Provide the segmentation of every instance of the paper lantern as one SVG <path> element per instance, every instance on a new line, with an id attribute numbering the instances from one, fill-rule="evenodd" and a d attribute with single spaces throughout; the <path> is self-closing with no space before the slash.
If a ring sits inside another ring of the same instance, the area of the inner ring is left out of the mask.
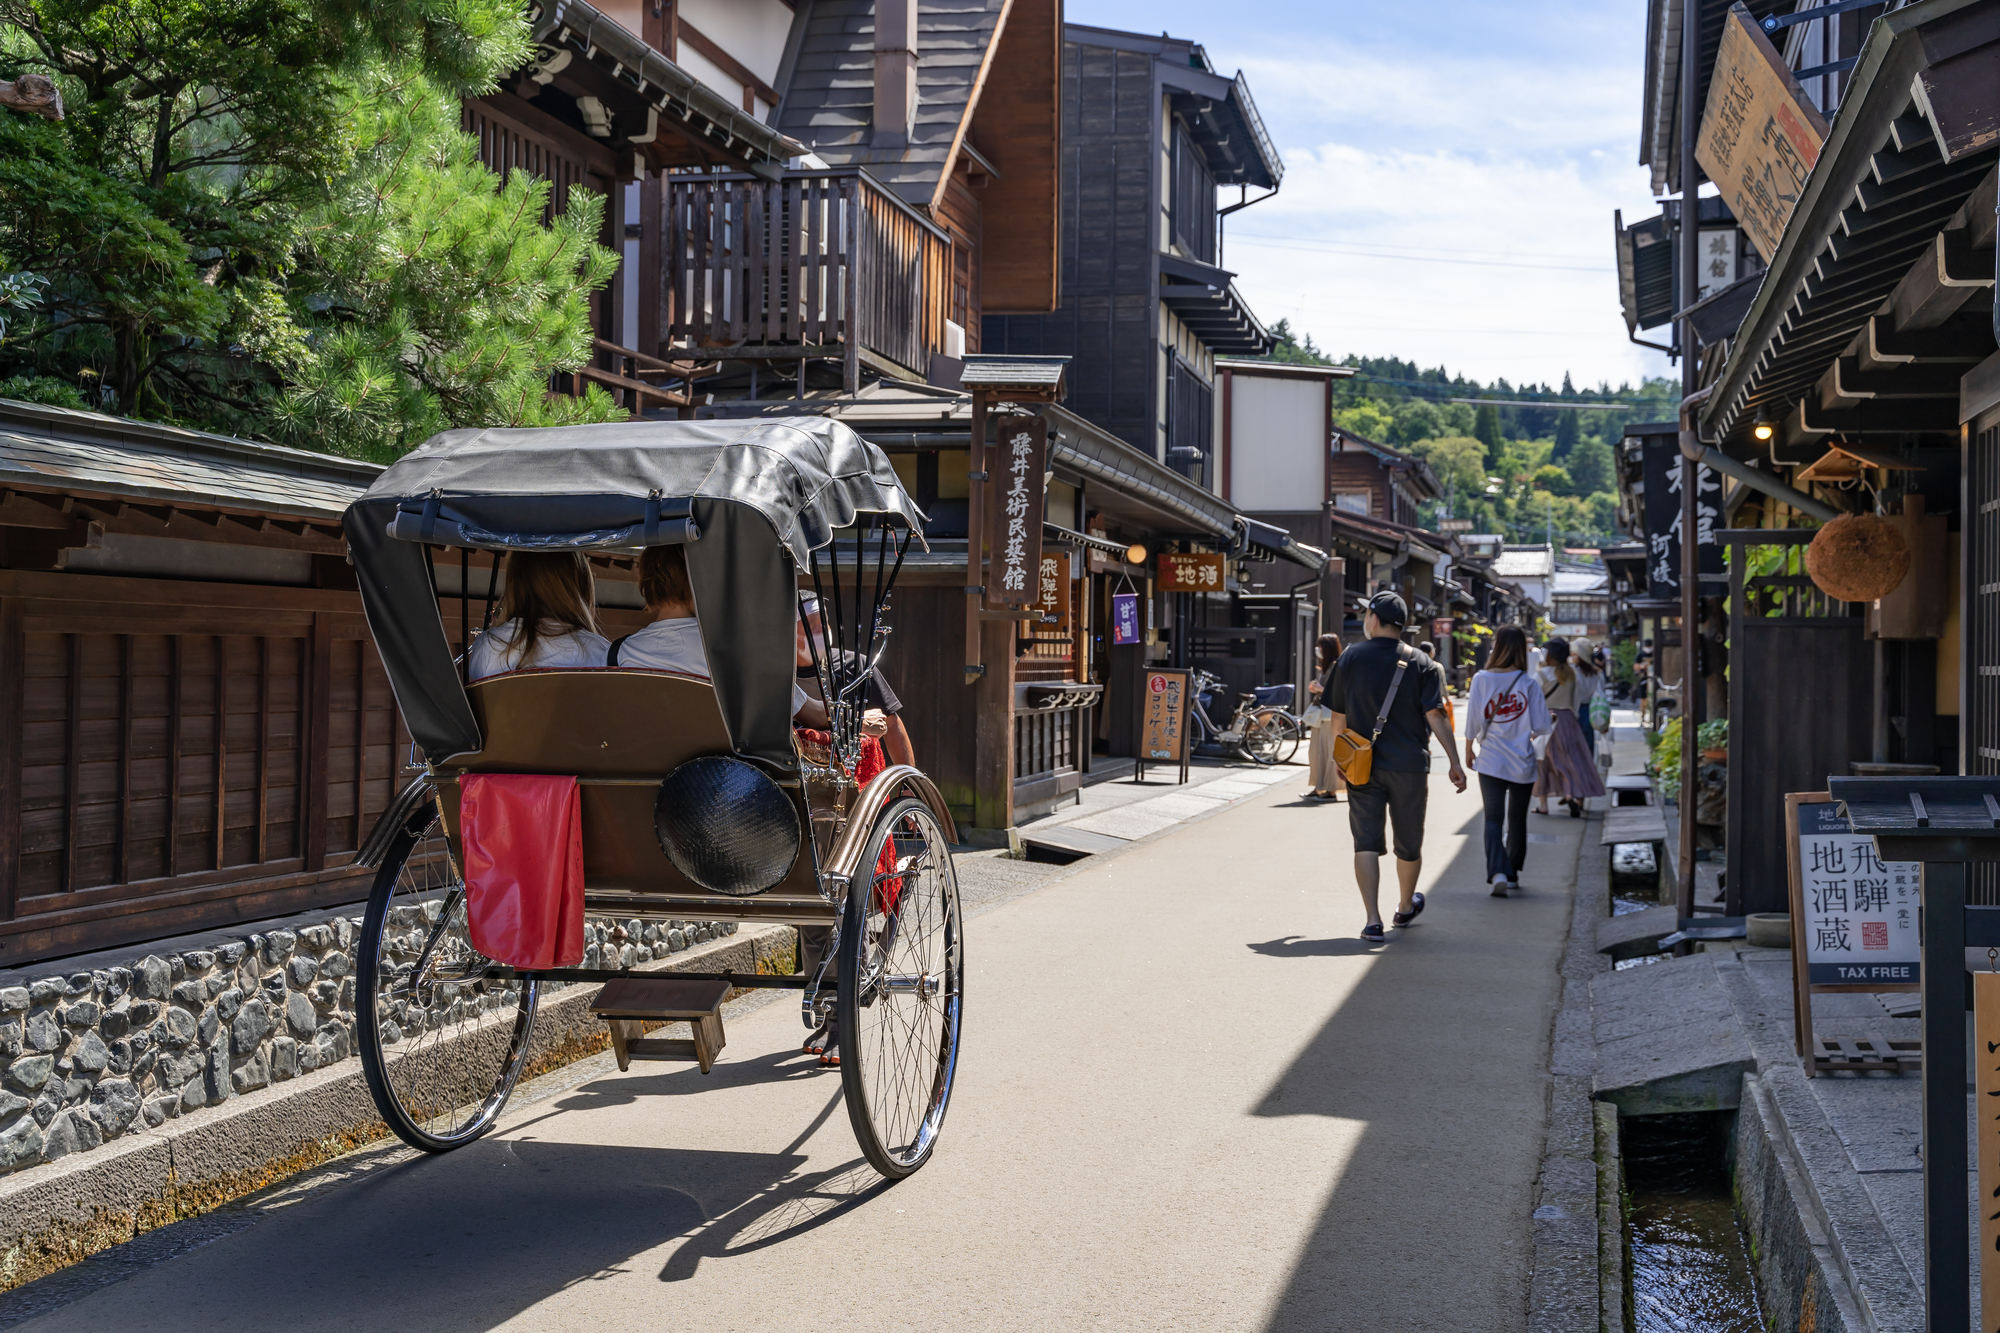
<path id="1" fill-rule="evenodd" d="M 1898 588 L 1908 573 L 1911 561 L 1907 544 L 1896 527 L 1875 514 L 1865 513 L 1839 516 L 1821 528 L 1806 551 L 1805 566 L 1815 585 L 1830 596 L 1848 602 L 1873 602 Z"/>

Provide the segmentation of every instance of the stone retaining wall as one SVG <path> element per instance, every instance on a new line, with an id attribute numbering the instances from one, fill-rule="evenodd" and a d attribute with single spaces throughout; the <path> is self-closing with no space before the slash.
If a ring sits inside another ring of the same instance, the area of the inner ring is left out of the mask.
<path id="1" fill-rule="evenodd" d="M 125 963 L 63 973 L 58 962 L 43 976 L 0 979 L 0 1177 L 98 1147 L 142 1127 L 153 1127 L 193 1110 L 354 1058 L 354 977 L 361 916 L 335 915 L 313 924 L 254 932 L 220 943 L 178 951 L 138 952 Z M 685 922 L 658 924 L 591 918 L 584 966 L 640 966 L 735 932 L 735 923 Z"/>

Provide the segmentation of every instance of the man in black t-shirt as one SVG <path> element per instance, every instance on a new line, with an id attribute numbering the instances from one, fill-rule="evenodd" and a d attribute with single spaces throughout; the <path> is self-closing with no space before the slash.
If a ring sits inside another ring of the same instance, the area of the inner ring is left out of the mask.
<path id="1" fill-rule="evenodd" d="M 1364 619 L 1365 641 L 1342 652 L 1325 699 L 1336 736 L 1350 729 L 1367 738 L 1374 733 L 1378 715 L 1402 664 L 1401 677 L 1379 735 L 1374 737 L 1370 782 L 1349 788 L 1349 822 L 1354 844 L 1356 877 L 1368 919 L 1362 938 L 1376 942 L 1385 936 L 1378 905 L 1381 855 L 1388 851 L 1384 823 L 1392 823 L 1401 904 L 1393 919 L 1398 927 L 1409 925 L 1424 908 L 1424 896 L 1415 890 L 1420 873 L 1430 765 L 1429 738 L 1436 735 L 1448 759 L 1450 780 L 1459 792 L 1466 790 L 1466 776 L 1458 759 L 1444 702 L 1442 677 L 1429 658 L 1401 643 L 1407 610 L 1399 595 L 1384 591 L 1371 598 Z"/>

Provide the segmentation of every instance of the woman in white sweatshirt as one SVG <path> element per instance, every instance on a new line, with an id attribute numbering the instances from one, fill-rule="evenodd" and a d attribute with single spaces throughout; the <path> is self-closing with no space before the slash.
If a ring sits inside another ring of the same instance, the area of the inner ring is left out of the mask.
<path id="1" fill-rule="evenodd" d="M 1541 686 L 1529 664 L 1525 633 L 1517 626 L 1505 626 L 1497 630 L 1486 667 L 1474 676 L 1466 708 L 1465 760 L 1478 774 L 1484 809 L 1487 873 L 1493 897 L 1505 897 L 1509 888 L 1517 885 L 1527 850 L 1526 819 L 1538 770 L 1532 738 L 1550 733 L 1553 723 Z"/>

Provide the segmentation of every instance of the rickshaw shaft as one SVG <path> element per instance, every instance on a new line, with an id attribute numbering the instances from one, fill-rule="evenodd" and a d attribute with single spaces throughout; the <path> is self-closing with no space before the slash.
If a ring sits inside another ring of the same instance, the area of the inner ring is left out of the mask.
<path id="1" fill-rule="evenodd" d="M 804 974 L 776 975 L 755 973 L 674 971 L 649 972 L 632 969 L 578 968 L 570 969 L 526 970 L 510 968 L 495 968 L 483 974 L 486 979 L 515 979 L 568 982 L 603 982 L 631 978 L 659 978 L 680 981 L 723 981 L 736 988 L 753 989 L 807 989 L 810 978 Z"/>

